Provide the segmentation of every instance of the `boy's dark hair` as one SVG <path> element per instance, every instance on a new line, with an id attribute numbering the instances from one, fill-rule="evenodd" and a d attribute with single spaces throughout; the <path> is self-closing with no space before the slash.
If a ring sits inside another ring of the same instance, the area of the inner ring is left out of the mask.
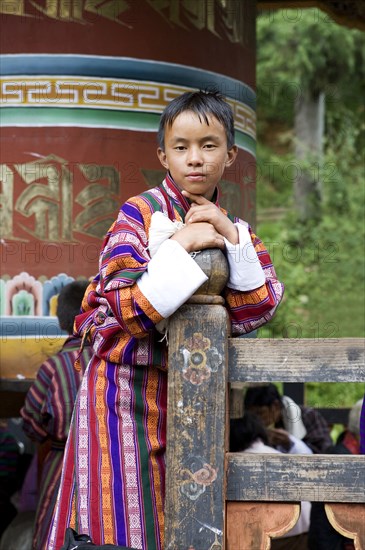
<path id="1" fill-rule="evenodd" d="M 72 334 L 75 316 L 79 314 L 80 312 L 82 300 L 89 283 L 87 280 L 77 280 L 79 281 L 74 281 L 64 286 L 58 296 L 57 309 L 56 314 L 58 318 L 61 329 L 65 330 L 68 334 Z"/>
<path id="2" fill-rule="evenodd" d="M 254 386 L 247 388 L 244 398 L 244 406 L 245 410 L 247 410 L 254 406 L 270 406 L 276 401 L 282 403 L 282 399 L 276 386 L 270 383 L 266 385 Z"/>
<path id="3" fill-rule="evenodd" d="M 268 438 L 266 430 L 259 418 L 255 415 L 245 411 L 244 417 L 230 420 L 230 452 L 242 452 L 249 448 L 256 440 L 260 439 L 264 444 L 268 445 Z"/>
<path id="4" fill-rule="evenodd" d="M 171 126 L 176 118 L 183 112 L 190 111 L 194 113 L 198 116 L 200 121 L 204 120 L 209 126 L 209 116 L 215 117 L 223 126 L 226 132 L 228 149 L 231 149 L 235 142 L 234 133 L 234 121 L 232 109 L 225 99 L 223 95 L 218 92 L 195 91 L 197 92 L 187 92 L 172 100 L 166 107 L 161 115 L 158 133 L 157 137 L 159 146 L 163 151 L 165 147 L 164 141 L 165 129 L 167 125 Z"/>

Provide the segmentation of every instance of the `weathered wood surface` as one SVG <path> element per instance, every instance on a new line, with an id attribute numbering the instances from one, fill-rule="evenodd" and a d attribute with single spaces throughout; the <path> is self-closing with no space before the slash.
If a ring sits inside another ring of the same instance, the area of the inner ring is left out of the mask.
<path id="1" fill-rule="evenodd" d="M 278 537 L 283 535 L 289 531 L 296 523 L 300 514 L 300 504 L 286 503 L 239 502 L 227 502 L 226 550 L 268 550 L 270 547 L 270 537 Z"/>
<path id="2" fill-rule="evenodd" d="M 361 382 L 365 380 L 365 338 L 317 339 L 252 339 L 230 338 L 228 345 L 229 352 L 228 367 L 228 377 L 230 382 L 272 382 L 276 381 L 285 382 Z"/>
<path id="3" fill-rule="evenodd" d="M 365 550 L 365 504 L 353 504 L 333 503 L 331 504 L 326 504 L 325 506 L 327 517 L 334 528 L 343 535 L 354 540 L 354 545 L 356 550 Z"/>
<path id="4" fill-rule="evenodd" d="M 229 414 L 230 418 L 241 418 L 244 413 L 244 402 L 242 389 L 238 389 L 230 387 L 229 396 Z"/>
<path id="5" fill-rule="evenodd" d="M 171 319 L 169 327 L 169 364 L 168 387 L 167 445 L 166 495 L 165 508 L 165 550 L 193 550 L 224 549 L 225 500 L 225 488 L 226 392 L 227 331 L 228 323 L 226 308 L 218 305 L 203 306 L 195 305 L 184 305 Z"/>
<path id="6" fill-rule="evenodd" d="M 234 501 L 308 501 L 365 503 L 365 455 L 319 455 L 247 454 L 229 453 L 227 457 L 227 500 Z"/>
<path id="7" fill-rule="evenodd" d="M 194 259 L 203 272 L 207 275 L 208 279 L 202 286 L 197 289 L 194 296 L 202 296 L 206 295 L 220 298 L 220 294 L 223 289 L 224 288 L 229 276 L 229 269 L 227 260 L 222 251 L 218 248 L 208 248 L 196 253 Z M 204 303 L 204 300 L 200 303 Z"/>

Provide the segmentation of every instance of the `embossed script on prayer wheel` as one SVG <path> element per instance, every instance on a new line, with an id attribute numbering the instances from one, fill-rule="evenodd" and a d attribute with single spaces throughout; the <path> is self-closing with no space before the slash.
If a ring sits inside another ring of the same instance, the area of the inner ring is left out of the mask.
<path id="1" fill-rule="evenodd" d="M 229 269 L 227 260 L 223 252 L 218 248 L 212 248 L 210 249 L 206 249 L 196 254 L 195 259 L 196 262 L 203 271 L 209 278 L 195 293 L 194 296 L 200 296 L 204 295 L 213 296 L 219 296 L 228 281 L 229 273 Z"/>

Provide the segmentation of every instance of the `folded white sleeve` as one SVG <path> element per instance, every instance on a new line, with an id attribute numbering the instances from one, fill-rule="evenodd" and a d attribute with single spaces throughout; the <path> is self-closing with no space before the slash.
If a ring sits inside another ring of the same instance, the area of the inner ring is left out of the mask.
<path id="1" fill-rule="evenodd" d="M 169 316 L 173 313 L 194 294 L 194 293 L 208 278 L 194 260 L 178 242 L 174 240 L 168 239 L 161 244 L 153 257 L 148 264 L 147 271 L 138 279 L 137 283 L 142 293 L 149 301 L 156 310 L 165 318 Z"/>
<path id="2" fill-rule="evenodd" d="M 225 238 L 226 256 L 228 261 L 230 274 L 229 280 L 227 286 L 233 289 L 243 291 L 248 291 L 261 287 L 265 282 L 265 275 L 254 247 L 251 238 L 248 228 L 240 223 L 235 223 L 239 234 L 239 243 L 235 245 L 232 244 Z"/>

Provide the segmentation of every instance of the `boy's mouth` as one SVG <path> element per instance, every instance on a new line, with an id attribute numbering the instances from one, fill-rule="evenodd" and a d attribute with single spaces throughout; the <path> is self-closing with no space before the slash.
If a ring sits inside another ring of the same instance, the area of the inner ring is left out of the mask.
<path id="1" fill-rule="evenodd" d="M 205 174 L 197 172 L 192 172 L 187 175 L 187 178 L 191 181 L 199 181 L 197 182 L 205 181 Z"/>

